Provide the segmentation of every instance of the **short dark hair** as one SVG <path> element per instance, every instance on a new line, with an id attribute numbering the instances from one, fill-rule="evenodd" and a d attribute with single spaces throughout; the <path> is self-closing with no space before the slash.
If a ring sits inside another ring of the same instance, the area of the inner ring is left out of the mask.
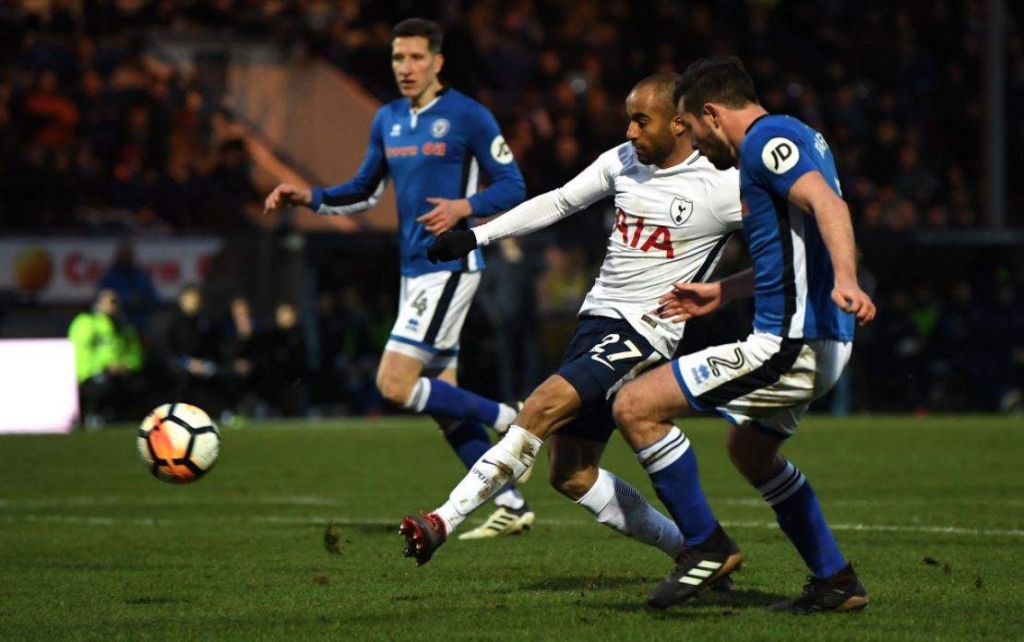
<path id="1" fill-rule="evenodd" d="M 739 108 L 751 103 L 758 104 L 754 84 L 738 56 L 703 58 L 695 61 L 688 66 L 675 86 L 673 97 L 677 106 L 680 99 L 685 98 L 685 110 L 693 114 L 699 114 L 707 102 L 717 102 L 731 108 Z"/>
<path id="2" fill-rule="evenodd" d="M 416 36 L 425 37 L 428 41 L 428 47 L 431 52 L 435 54 L 440 53 L 443 42 L 443 33 L 439 24 L 430 20 L 419 18 L 410 18 L 397 23 L 392 31 L 392 40 L 399 37 L 411 37 Z"/>

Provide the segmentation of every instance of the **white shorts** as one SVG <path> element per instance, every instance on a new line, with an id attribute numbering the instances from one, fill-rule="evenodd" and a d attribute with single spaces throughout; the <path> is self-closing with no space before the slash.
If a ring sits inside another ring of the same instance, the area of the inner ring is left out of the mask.
<path id="1" fill-rule="evenodd" d="M 458 366 L 459 335 L 481 278 L 481 272 L 455 272 L 441 271 L 413 277 L 402 276 L 397 319 L 385 348 L 417 359 L 424 363 L 425 370 L 437 371 Z"/>
<path id="2" fill-rule="evenodd" d="M 827 393 L 837 382 L 850 357 L 852 343 L 833 340 L 794 340 L 763 333 L 753 333 L 741 342 L 710 347 L 672 361 L 673 372 L 691 407 L 697 411 L 715 410 L 734 425 L 749 422 L 763 431 L 783 437 L 791 436 L 811 402 Z"/>

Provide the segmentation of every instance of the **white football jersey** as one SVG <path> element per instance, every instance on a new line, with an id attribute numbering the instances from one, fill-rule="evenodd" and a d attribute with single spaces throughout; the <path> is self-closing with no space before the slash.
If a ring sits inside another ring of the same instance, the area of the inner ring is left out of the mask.
<path id="1" fill-rule="evenodd" d="M 601 271 L 578 313 L 625 319 L 664 356 L 671 357 L 683 335 L 683 325 L 658 318 L 654 313 L 660 297 L 678 281 L 706 281 L 719 259 L 730 234 L 742 227 L 738 170 L 720 171 L 696 151 L 678 165 L 665 169 L 639 163 L 632 143 L 624 143 L 600 155 L 588 168 L 557 190 L 528 201 L 474 231 L 480 244 L 512 234 L 520 235 L 547 225 L 608 196 L 614 196 L 616 218 Z"/>

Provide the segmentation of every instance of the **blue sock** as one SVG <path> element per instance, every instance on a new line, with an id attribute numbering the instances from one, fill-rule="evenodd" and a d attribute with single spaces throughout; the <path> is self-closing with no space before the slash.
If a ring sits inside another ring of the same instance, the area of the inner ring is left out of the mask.
<path id="1" fill-rule="evenodd" d="M 489 450 L 492 445 L 487 432 L 483 426 L 478 423 L 465 422 L 443 430 L 446 439 L 468 470 Z M 520 508 L 524 501 L 522 496 L 511 482 L 494 494 L 495 503 L 512 508 Z"/>
<path id="2" fill-rule="evenodd" d="M 783 469 L 770 480 L 759 486 L 758 490 L 775 511 L 779 525 L 794 545 L 815 577 L 821 579 L 831 576 L 843 569 L 847 563 L 840 551 L 826 522 L 816 495 L 802 472 L 788 461 Z"/>
<path id="3" fill-rule="evenodd" d="M 686 546 L 699 545 L 715 532 L 718 523 L 708 504 L 699 480 L 696 456 L 688 440 L 678 428 L 673 426 L 669 433 L 656 443 L 637 452 L 638 460 L 648 473 L 658 496 L 666 507 L 683 535 Z"/>
<path id="4" fill-rule="evenodd" d="M 468 470 L 490 449 L 492 444 L 484 427 L 478 423 L 466 422 L 455 425 L 448 429 L 443 430 L 446 439 Z"/>
<path id="5" fill-rule="evenodd" d="M 479 422 L 489 425 L 497 423 L 501 406 L 496 402 L 457 387 L 438 379 L 419 378 L 407 406 L 418 412 L 424 412 L 432 416 Z"/>

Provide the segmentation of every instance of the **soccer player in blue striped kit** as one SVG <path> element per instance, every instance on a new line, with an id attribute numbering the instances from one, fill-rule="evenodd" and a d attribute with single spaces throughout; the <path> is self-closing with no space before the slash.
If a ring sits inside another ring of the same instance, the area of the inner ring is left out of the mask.
<path id="1" fill-rule="evenodd" d="M 462 259 L 432 264 L 425 256 L 434 236 L 450 229 L 468 229 L 468 217 L 493 215 L 519 204 L 525 197 L 525 182 L 492 114 L 483 105 L 442 84 L 438 76 L 444 63 L 441 27 L 430 21 L 411 17 L 393 29 L 391 63 L 402 98 L 381 106 L 373 121 L 366 155 L 355 177 L 334 187 L 305 189 L 283 182 L 265 199 L 267 213 L 298 204 L 330 216 L 364 211 L 377 202 L 390 175 L 397 193 L 402 278 L 398 316 L 379 366 L 376 384 L 385 398 L 404 408 L 433 416 L 463 463 L 469 467 L 491 447 L 485 424 L 502 434 L 516 417 L 516 410 L 458 387 L 456 378 L 459 335 L 485 265 L 479 249 Z M 465 540 L 522 532 L 536 519 L 520 492 L 511 484 L 493 498 L 498 508 L 481 527 L 462 535 Z M 491 180 L 488 188 L 477 192 L 481 166 Z"/>
<path id="2" fill-rule="evenodd" d="M 800 612 L 859 610 L 868 604 L 868 594 L 840 550 L 826 522 L 817 497 L 803 473 L 779 453 L 780 445 L 792 435 L 811 402 L 832 389 L 850 357 L 855 321 L 863 325 L 875 317 L 875 305 L 857 283 L 854 238 L 848 207 L 843 200 L 831 151 L 823 136 L 793 117 L 768 114 L 758 102 L 751 79 L 737 58 L 710 58 L 691 64 L 676 89 L 677 106 L 699 149 L 717 168 L 739 167 L 744 230 L 753 268 L 714 283 L 679 283 L 661 299 L 660 317 L 682 321 L 708 313 L 729 300 L 754 296 L 753 333 L 741 342 L 711 347 L 682 357 L 641 376 L 621 389 L 614 407 L 615 420 L 650 476 L 656 491 L 682 531 L 692 534 L 672 573 L 651 592 L 649 605 L 664 608 L 688 598 L 740 563 L 739 549 L 721 529 L 700 488 L 694 451 L 672 418 L 712 409 L 729 421 L 728 452 L 736 467 L 774 510 L 779 524 L 812 572 L 802 594 L 772 606 L 773 610 Z"/>

